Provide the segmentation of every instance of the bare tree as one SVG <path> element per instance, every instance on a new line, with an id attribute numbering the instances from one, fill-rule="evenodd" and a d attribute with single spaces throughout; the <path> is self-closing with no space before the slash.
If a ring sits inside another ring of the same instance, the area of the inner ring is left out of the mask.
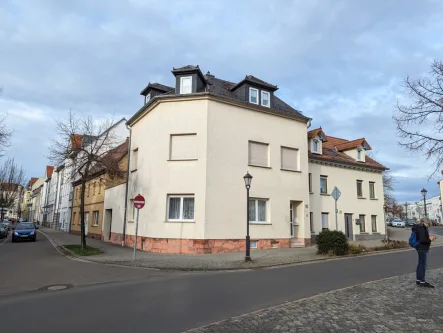
<path id="1" fill-rule="evenodd" d="M 24 179 L 25 175 L 24 170 L 21 166 L 18 166 L 13 158 L 7 158 L 0 166 L 0 206 L 2 209 L 1 214 L 1 218 L 4 219 L 4 210 L 17 210 L 18 212 L 20 201 L 20 196 L 22 189 L 24 185 Z"/>
<path id="2" fill-rule="evenodd" d="M 49 158 L 54 165 L 60 165 L 69 163 L 72 171 L 71 181 L 81 181 L 80 202 L 81 242 L 82 248 L 86 248 L 85 221 L 85 193 L 86 183 L 90 177 L 92 168 L 101 168 L 106 170 L 110 174 L 119 174 L 120 170 L 116 161 L 107 157 L 107 153 L 118 145 L 118 139 L 112 130 L 115 121 L 106 119 L 101 121 L 95 121 L 91 116 L 85 117 L 78 117 L 70 110 L 67 120 L 56 120 L 56 136 L 51 139 L 52 144 L 49 149 Z"/>
<path id="3" fill-rule="evenodd" d="M 5 148 L 9 147 L 10 143 L 10 139 L 12 134 L 12 130 L 9 129 L 6 123 L 6 115 L 0 118 L 0 157 L 2 157 L 4 152 Z M 2 93 L 3 89 L 4 88 L 0 87 L 0 93 Z"/>
<path id="4" fill-rule="evenodd" d="M 434 168 L 432 175 L 440 168 L 443 162 L 443 62 L 435 60 L 431 65 L 429 76 L 416 79 L 406 78 L 405 83 L 405 93 L 410 99 L 410 103 L 406 104 L 397 103 L 397 112 L 393 118 L 396 123 L 398 132 L 400 139 L 400 145 L 412 152 L 424 153 L 427 159 L 432 161 Z"/>
<path id="5" fill-rule="evenodd" d="M 385 205 L 390 206 L 394 205 L 395 200 L 393 195 L 394 187 L 394 181 L 395 183 L 394 177 L 388 172 L 390 171 L 385 171 L 382 178 L 383 182 L 384 199 Z"/>

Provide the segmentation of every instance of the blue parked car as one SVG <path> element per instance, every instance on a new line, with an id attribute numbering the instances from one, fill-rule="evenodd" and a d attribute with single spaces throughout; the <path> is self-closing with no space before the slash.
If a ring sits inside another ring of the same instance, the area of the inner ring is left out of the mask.
<path id="1" fill-rule="evenodd" d="M 17 224 L 12 234 L 12 242 L 16 242 L 22 240 L 30 240 L 34 242 L 36 241 L 36 235 L 37 231 L 36 230 L 37 228 L 34 223 L 30 222 L 22 222 Z"/>

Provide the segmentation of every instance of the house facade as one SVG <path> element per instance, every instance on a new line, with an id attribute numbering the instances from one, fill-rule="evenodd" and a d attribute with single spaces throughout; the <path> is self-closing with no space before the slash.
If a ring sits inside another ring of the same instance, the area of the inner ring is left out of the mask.
<path id="1" fill-rule="evenodd" d="M 245 249 L 247 196 L 243 177 L 248 171 L 254 178 L 250 190 L 249 213 L 251 247 L 263 249 L 311 245 L 311 235 L 309 227 L 308 156 L 307 124 L 311 120 L 275 96 L 277 87 L 252 76 L 247 76 L 238 83 L 221 80 L 210 74 L 203 75 L 198 67 L 186 66 L 172 71 L 176 81 L 175 88 L 152 83 L 142 91 L 146 103 L 128 122 L 131 128 L 130 167 L 127 218 L 125 236 L 120 232 L 111 234 L 111 241 L 119 244 L 124 236 L 127 245 L 134 244 L 135 212 L 132 199 L 139 193 L 145 196 L 146 205 L 140 212 L 140 219 L 137 246 L 143 250 L 168 253 L 207 253 L 237 251 Z"/>
<path id="2" fill-rule="evenodd" d="M 126 169 L 121 169 L 122 174 L 118 173 L 117 175 L 111 174 L 103 168 L 93 167 L 91 170 L 91 174 L 85 185 L 85 197 L 84 210 L 85 232 L 86 236 L 96 239 L 102 239 L 103 230 L 105 190 L 107 187 L 111 187 L 115 184 L 121 184 L 124 180 L 123 174 Z M 80 207 L 81 197 L 81 179 L 74 181 L 74 195 L 70 231 L 71 233 L 80 235 L 81 231 Z M 120 165 L 124 168 L 128 163 L 123 160 L 127 158 L 128 146 L 127 139 L 124 143 L 109 151 L 105 157 L 114 159 Z M 112 219 L 106 219 L 105 233 L 108 238 L 112 223 Z"/>
<path id="3" fill-rule="evenodd" d="M 442 219 L 442 204 L 440 196 L 434 196 L 426 199 L 426 209 L 427 217 L 432 220 L 441 223 Z M 406 217 L 406 211 L 408 218 L 418 220 L 421 218 L 425 217 L 424 200 L 422 199 L 417 201 L 405 203 L 402 205 L 404 214 Z"/>
<path id="4" fill-rule="evenodd" d="M 41 202 L 41 195 L 44 182 L 45 179 L 42 177 L 37 179 L 31 188 L 31 198 L 30 200 L 31 206 L 29 214 L 28 221 L 31 221 L 35 223 L 40 223 L 41 221 L 39 219 L 41 208 L 40 204 Z"/>
<path id="5" fill-rule="evenodd" d="M 371 148 L 365 139 L 348 140 L 325 135 L 323 129 L 319 128 L 308 132 L 309 158 L 309 174 L 308 178 L 310 198 L 310 228 L 313 241 L 318 233 L 324 229 L 339 230 L 345 233 L 349 240 L 383 239 L 385 235 L 383 178 L 383 172 L 388 169 L 366 154 Z M 334 187 L 338 189 L 340 195 L 337 201 L 337 212 L 335 199 L 332 194 Z"/>
<path id="6" fill-rule="evenodd" d="M 21 203 L 21 218 L 22 218 L 27 221 L 32 221 L 31 211 L 32 209 L 32 204 L 31 200 L 32 196 L 32 188 L 34 184 L 38 179 L 39 178 L 32 177 L 24 188 L 23 191 Z"/>

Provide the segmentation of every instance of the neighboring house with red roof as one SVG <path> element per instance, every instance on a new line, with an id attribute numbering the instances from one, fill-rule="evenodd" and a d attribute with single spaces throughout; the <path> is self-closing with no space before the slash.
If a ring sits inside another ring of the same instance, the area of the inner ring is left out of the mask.
<path id="1" fill-rule="evenodd" d="M 329 136 L 320 128 L 308 131 L 309 159 L 310 223 L 310 227 L 313 238 L 324 228 L 335 230 L 338 223 L 338 230 L 345 232 L 349 240 L 379 239 L 385 236 L 384 198 L 382 174 L 387 168 L 367 155 L 367 151 L 372 150 L 365 138 L 350 140 Z M 335 202 L 331 194 L 336 186 L 342 194 L 337 202 L 338 215 L 336 223 L 335 208 Z"/>

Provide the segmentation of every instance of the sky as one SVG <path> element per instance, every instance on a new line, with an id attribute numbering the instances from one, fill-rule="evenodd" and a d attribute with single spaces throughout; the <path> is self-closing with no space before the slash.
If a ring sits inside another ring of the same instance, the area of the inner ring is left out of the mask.
<path id="1" fill-rule="evenodd" d="M 420 200 L 420 189 L 426 187 L 429 196 L 438 195 L 438 175 L 428 179 L 434 169 L 423 156 L 413 155 L 399 146 L 395 125 L 392 120 L 398 100 L 404 100 L 403 80 L 408 76 L 415 77 L 426 75 L 433 59 L 442 59 L 443 1 L 351 0 L 270 1 L 254 0 L 167 0 L 93 0 L 60 1 L 56 0 L 0 0 L 0 87 L 4 88 L 0 96 L 0 114 L 7 114 L 7 123 L 14 131 L 11 145 L 6 153 L 24 166 L 28 177 L 43 177 L 47 162 L 48 147 L 55 128 L 54 119 L 64 119 L 71 108 L 78 115 L 91 115 L 95 118 L 129 118 L 142 106 L 143 100 L 139 93 L 151 81 L 173 86 L 172 68 L 190 64 L 199 65 L 203 73 L 209 71 L 217 77 L 235 82 L 250 74 L 280 87 L 276 94 L 289 104 L 313 119 L 312 128 L 321 126 L 327 135 L 353 139 L 365 137 L 373 149 L 371 153 L 380 162 L 388 167 L 395 178 L 395 196 L 400 202 Z"/>

